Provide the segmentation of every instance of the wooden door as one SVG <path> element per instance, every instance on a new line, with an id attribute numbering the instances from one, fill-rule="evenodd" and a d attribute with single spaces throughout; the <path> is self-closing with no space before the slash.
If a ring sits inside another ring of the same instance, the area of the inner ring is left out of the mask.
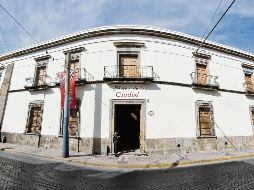
<path id="1" fill-rule="evenodd" d="M 123 54 L 119 56 L 120 60 L 120 76 L 123 77 L 130 77 L 135 78 L 139 77 L 139 73 L 138 59 L 138 55 L 136 54 Z"/>
<path id="2" fill-rule="evenodd" d="M 199 84 L 203 84 L 203 85 L 207 84 L 207 74 L 208 74 L 207 70 L 207 66 L 205 65 L 198 64 L 197 67 L 197 83 Z"/>
<path id="3" fill-rule="evenodd" d="M 246 88 L 247 91 L 250 92 L 254 92 L 253 85 L 251 77 L 251 74 L 245 74 Z"/>
<path id="4" fill-rule="evenodd" d="M 203 136 L 211 136 L 212 134 L 212 130 L 211 113 L 210 108 L 201 108 L 203 107 L 199 108 L 199 119 L 200 131 L 200 135 Z"/>
<path id="5" fill-rule="evenodd" d="M 80 76 L 79 74 L 80 74 L 79 60 L 74 60 L 76 61 L 71 61 L 70 68 L 73 72 L 74 70 L 76 80 L 78 80 Z"/>
<path id="6" fill-rule="evenodd" d="M 28 133 L 35 133 L 40 132 L 41 123 L 42 117 L 42 111 L 41 107 L 31 107 L 30 114 L 30 120 L 28 129 Z"/>
<path id="7" fill-rule="evenodd" d="M 78 128 L 79 119 L 78 115 L 78 111 L 76 110 L 70 110 L 69 125 L 69 135 L 72 136 L 77 136 Z"/>
<path id="8" fill-rule="evenodd" d="M 38 66 L 36 70 L 36 79 L 35 84 L 36 86 L 45 85 L 46 70 L 46 66 Z"/>

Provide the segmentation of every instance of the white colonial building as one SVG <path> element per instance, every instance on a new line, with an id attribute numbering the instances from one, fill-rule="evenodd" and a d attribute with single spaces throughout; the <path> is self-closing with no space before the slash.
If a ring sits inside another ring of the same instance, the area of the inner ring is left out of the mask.
<path id="1" fill-rule="evenodd" d="M 105 152 L 107 145 L 113 151 L 112 135 L 116 130 L 120 136 L 118 151 L 129 151 L 138 150 L 142 153 L 168 153 L 179 148 L 187 151 L 216 150 L 235 147 L 235 148 L 252 147 L 254 116 L 254 92 L 252 75 L 254 70 L 254 55 L 234 48 L 207 41 L 197 53 L 196 51 L 203 39 L 181 33 L 157 28 L 138 26 L 112 26 L 87 30 L 26 48 L 0 55 L 0 60 L 3 72 L 1 78 L 2 84 L 0 96 L 0 114 L 1 134 L 7 138 L 7 142 L 27 144 L 40 147 L 49 147 L 60 148 L 62 140 L 62 123 L 63 113 L 60 103 L 60 94 L 58 73 L 63 71 L 67 52 L 71 53 L 71 68 L 76 72 L 76 91 L 78 103 L 78 108 L 71 111 L 69 126 L 70 138 L 70 149 L 78 151 L 101 154 Z"/>

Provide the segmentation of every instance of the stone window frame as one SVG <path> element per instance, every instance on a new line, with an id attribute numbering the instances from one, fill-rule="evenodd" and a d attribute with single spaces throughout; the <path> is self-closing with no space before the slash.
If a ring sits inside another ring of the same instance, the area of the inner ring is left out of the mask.
<path id="1" fill-rule="evenodd" d="M 30 102 L 28 108 L 27 116 L 27 120 L 25 128 L 25 130 L 24 134 L 31 135 L 40 135 L 41 133 L 42 124 L 43 118 L 44 105 L 44 101 L 42 100 L 37 100 Z M 31 109 L 34 107 L 39 107 L 41 108 L 42 118 L 41 116 L 40 128 L 39 132 L 33 133 L 29 132 L 31 133 L 28 132 L 29 128 L 30 121 L 31 117 L 30 119 Z"/>
<path id="2" fill-rule="evenodd" d="M 125 42 L 115 42 L 113 43 L 116 48 L 116 53 L 117 55 L 116 64 L 117 62 L 116 66 L 120 66 L 120 56 L 125 54 L 129 55 L 127 54 L 133 55 L 137 55 L 138 66 L 141 66 L 141 48 L 145 46 L 146 45 L 142 42 L 133 42 L 127 41 L 129 42 L 123 41 Z M 120 73 L 118 69 L 118 76 L 120 76 Z"/>
<path id="3" fill-rule="evenodd" d="M 1 65 L 0 66 L 0 82 L 2 78 L 4 72 L 5 66 Z"/>
<path id="4" fill-rule="evenodd" d="M 254 121 L 252 117 L 252 111 L 254 114 L 254 105 L 250 105 L 252 106 L 249 106 L 249 110 L 251 125 L 253 133 L 254 136 Z"/>
<path id="5" fill-rule="evenodd" d="M 241 64 L 243 70 L 244 76 L 243 81 L 244 79 L 244 84 L 247 82 L 245 78 L 246 74 L 248 75 L 252 75 L 251 76 L 252 85 L 254 85 L 253 73 L 254 73 L 254 66 L 249 64 L 243 63 L 242 62 L 242 66 Z"/>
<path id="6" fill-rule="evenodd" d="M 197 65 L 205 65 L 207 70 L 207 75 L 210 75 L 210 70 L 209 68 L 211 60 L 211 55 L 206 54 L 202 53 L 193 52 L 194 64 L 195 62 L 194 67 L 194 71 L 196 74 L 196 80 L 198 80 L 197 69 L 198 68 Z"/>
<path id="7" fill-rule="evenodd" d="M 78 112 L 79 117 L 78 122 L 78 127 L 77 129 L 78 131 L 76 136 L 70 136 L 69 134 L 69 138 L 80 138 L 81 121 L 81 102 L 83 102 L 79 99 L 77 99 L 77 107 L 76 109 Z M 59 132 L 58 136 L 61 137 L 63 137 L 63 126 L 64 112 L 62 108 L 61 107 L 60 116 L 60 125 Z"/>
<path id="8" fill-rule="evenodd" d="M 51 57 L 50 55 L 48 55 L 44 56 L 35 58 L 34 59 L 36 62 L 34 74 L 34 78 L 33 85 L 36 86 L 40 86 L 42 85 L 37 85 L 37 83 L 39 80 L 37 74 L 37 72 L 38 68 L 43 67 L 47 67 L 45 68 L 46 70 L 46 74 L 45 72 L 44 80 L 46 79 L 47 75 L 48 66 L 49 60 Z M 43 84 L 46 85 L 46 84 L 47 83 Z"/>
<path id="9" fill-rule="evenodd" d="M 73 62 L 78 61 L 79 72 L 79 76 L 76 76 L 76 80 L 80 79 L 81 77 L 81 52 L 85 50 L 85 48 L 83 47 L 78 47 L 80 48 L 75 48 L 67 50 L 63 52 L 65 55 L 65 61 L 67 61 L 67 53 L 70 53 L 70 62 Z"/>
<path id="10" fill-rule="evenodd" d="M 214 113 L 214 109 L 212 103 L 212 101 L 208 101 L 198 100 L 198 102 L 197 100 L 195 104 L 196 120 L 196 134 L 197 138 L 217 138 L 215 128 Z M 202 135 L 201 133 L 199 119 L 199 108 L 203 106 L 206 106 L 210 108 L 211 112 L 212 112 L 211 115 L 212 119 L 211 117 L 212 130 L 212 134 L 208 136 L 209 135 Z"/>

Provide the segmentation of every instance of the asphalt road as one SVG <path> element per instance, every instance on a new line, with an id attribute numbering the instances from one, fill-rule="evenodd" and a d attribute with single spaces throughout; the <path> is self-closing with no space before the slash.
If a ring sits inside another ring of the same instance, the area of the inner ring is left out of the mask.
<path id="1" fill-rule="evenodd" d="M 41 159 L 0 151 L 0 189 L 16 189 L 20 190 L 25 189 L 64 189 L 68 190 L 85 189 L 92 190 L 103 189 L 107 190 L 111 189 L 118 190 L 124 190 L 129 189 L 133 190 L 137 189 L 144 190 L 163 190 L 174 189 L 179 190 L 184 189 L 188 190 L 223 189 L 254 189 L 254 160 L 249 160 L 229 162 L 218 164 L 214 164 L 181 168 L 175 168 L 159 170 L 142 170 L 138 171 L 124 170 L 111 170 L 86 168 L 65 163 Z"/>

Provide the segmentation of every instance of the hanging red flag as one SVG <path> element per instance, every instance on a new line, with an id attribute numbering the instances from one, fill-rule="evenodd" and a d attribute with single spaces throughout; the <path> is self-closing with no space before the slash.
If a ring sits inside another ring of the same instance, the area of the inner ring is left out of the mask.
<path id="1" fill-rule="evenodd" d="M 76 88 L 75 84 L 76 78 L 74 73 L 71 69 L 70 74 L 70 109 L 75 109 L 77 108 L 76 93 Z M 60 84 L 61 101 L 61 108 L 64 109 L 65 90 L 65 74 L 66 73 L 62 72 L 60 74 L 59 72 Z"/>

